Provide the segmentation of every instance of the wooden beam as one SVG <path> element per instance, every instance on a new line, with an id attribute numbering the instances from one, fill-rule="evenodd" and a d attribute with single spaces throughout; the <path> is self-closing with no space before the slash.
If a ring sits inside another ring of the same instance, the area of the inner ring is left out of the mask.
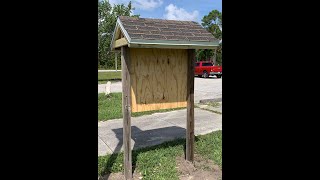
<path id="1" fill-rule="evenodd" d="M 195 55 L 195 50 L 193 49 L 189 49 L 188 52 L 188 62 L 187 81 L 187 116 L 186 135 L 186 160 L 192 162 L 193 162 L 194 158 L 194 75 Z"/>
<path id="2" fill-rule="evenodd" d="M 131 96 L 130 75 L 129 71 L 130 67 L 130 58 L 129 60 L 130 54 L 129 49 L 126 45 L 125 47 L 121 47 L 121 55 L 122 77 L 122 102 L 123 124 L 123 136 L 124 158 L 124 171 L 125 179 L 127 180 L 132 179 L 132 162 L 131 157 L 132 159 L 131 150 Z"/>
<path id="3" fill-rule="evenodd" d="M 115 39 L 117 39 L 121 38 L 121 29 L 118 25 L 117 27 L 115 37 Z"/>
<path id="4" fill-rule="evenodd" d="M 118 52 L 115 52 L 115 67 L 117 73 L 117 58 Z"/>
<path id="5" fill-rule="evenodd" d="M 121 39 L 116 40 L 113 45 L 115 49 L 116 48 L 121 47 L 127 45 L 128 43 L 126 39 L 125 38 L 121 38 Z"/>

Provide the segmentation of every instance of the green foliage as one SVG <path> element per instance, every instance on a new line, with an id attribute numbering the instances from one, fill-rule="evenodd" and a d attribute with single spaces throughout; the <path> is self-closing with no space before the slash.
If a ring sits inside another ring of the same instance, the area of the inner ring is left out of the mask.
<path id="1" fill-rule="evenodd" d="M 222 28 L 222 12 L 217 11 L 219 10 L 214 10 L 209 13 L 209 14 L 204 16 L 202 20 L 202 26 L 206 28 L 207 30 L 213 34 L 213 36 L 219 40 L 222 40 L 222 32 L 219 27 L 220 25 Z M 198 50 L 196 56 L 198 61 L 199 60 L 207 60 L 213 56 L 214 56 L 215 51 L 206 49 L 207 50 Z M 216 64 L 218 64 L 222 65 L 222 48 L 221 43 L 220 45 L 217 49 L 216 54 Z"/>
<path id="2" fill-rule="evenodd" d="M 131 0 L 127 6 L 123 5 L 125 4 L 120 4 L 116 5 L 116 4 L 112 7 L 108 1 L 99 1 L 98 6 L 98 68 L 113 69 L 115 69 L 115 57 L 114 53 L 110 52 L 110 45 L 117 18 L 117 16 L 136 16 L 138 17 L 140 15 L 130 15 L 132 14 L 132 10 L 134 10 L 131 5 Z M 121 65 L 120 57 L 118 54 L 118 59 L 117 61 L 118 65 L 118 69 Z"/>
<path id="3" fill-rule="evenodd" d="M 209 13 L 209 14 L 204 16 L 202 20 L 202 26 L 206 28 L 208 31 L 212 33 L 214 37 L 220 40 L 222 39 L 222 32 L 219 27 L 220 24 L 222 27 L 222 12 L 217 11 L 219 10 L 214 10 Z"/>
<path id="4" fill-rule="evenodd" d="M 211 49 L 199 49 L 198 51 L 197 49 L 196 55 L 196 59 L 199 61 L 209 61 L 210 58 L 214 55 L 214 51 Z"/>

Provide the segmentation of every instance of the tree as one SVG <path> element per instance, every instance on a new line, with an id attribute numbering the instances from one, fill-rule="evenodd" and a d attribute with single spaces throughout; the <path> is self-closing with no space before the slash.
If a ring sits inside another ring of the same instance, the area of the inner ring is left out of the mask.
<path id="1" fill-rule="evenodd" d="M 214 53 L 214 51 L 210 49 L 199 49 L 198 51 L 197 49 L 196 56 L 198 60 L 203 60 L 207 61 L 208 60 L 212 57 L 213 57 Z"/>
<path id="2" fill-rule="evenodd" d="M 214 37 L 220 40 L 222 39 L 222 33 L 219 27 L 220 24 L 222 27 L 222 13 L 217 10 L 213 10 L 207 15 L 203 17 L 202 22 L 202 26 L 206 28 L 208 31 L 212 33 Z"/>
<path id="3" fill-rule="evenodd" d="M 110 52 L 110 46 L 112 39 L 113 33 L 117 19 L 118 16 L 135 16 L 139 17 L 139 15 L 132 15 L 132 10 L 134 10 L 131 5 L 131 0 L 126 7 L 124 4 L 120 4 L 116 5 L 116 4 L 112 7 L 108 1 L 99 1 L 98 8 L 98 66 L 109 67 L 114 68 L 115 66 L 114 57 L 114 53 Z"/>
<path id="4" fill-rule="evenodd" d="M 213 34 L 213 36 L 219 40 L 222 40 L 222 32 L 219 27 L 220 25 L 222 28 L 222 12 L 220 12 L 217 10 L 212 10 L 209 14 L 204 16 L 202 20 L 202 26 L 207 29 L 207 30 Z M 209 50 L 205 49 L 207 50 L 198 50 L 197 53 L 197 59 L 208 59 L 208 58 L 213 56 L 215 52 L 214 50 Z M 216 63 L 218 64 L 222 64 L 222 45 L 220 44 L 216 52 Z"/>

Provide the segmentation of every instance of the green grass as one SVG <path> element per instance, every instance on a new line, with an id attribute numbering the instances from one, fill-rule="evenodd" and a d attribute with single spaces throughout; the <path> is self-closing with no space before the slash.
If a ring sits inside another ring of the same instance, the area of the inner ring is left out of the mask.
<path id="1" fill-rule="evenodd" d="M 117 71 L 119 72 L 98 72 L 98 84 L 108 83 L 106 82 L 108 81 L 121 81 L 121 71 Z"/>
<path id="2" fill-rule="evenodd" d="M 211 112 L 222 115 L 222 113 L 218 111 L 205 108 L 201 108 L 201 109 Z"/>
<path id="3" fill-rule="evenodd" d="M 110 96 L 106 96 L 104 93 L 99 93 L 101 94 L 98 94 L 98 121 L 105 120 L 120 118 L 122 117 L 122 93 L 111 93 Z"/>
<path id="4" fill-rule="evenodd" d="M 122 93 L 111 93 L 110 96 L 106 96 L 104 93 L 100 93 L 99 95 L 98 93 L 98 120 L 101 121 L 113 119 L 122 118 Z M 172 108 L 174 109 L 169 109 L 150 111 L 141 112 L 131 113 L 132 117 L 136 117 L 146 115 L 148 115 L 159 112 L 165 112 L 182 109 L 186 109 L 184 108 Z"/>
<path id="5" fill-rule="evenodd" d="M 178 171 L 177 173 L 175 158 L 184 154 L 184 149 L 185 139 L 177 139 L 177 140 L 166 142 L 162 144 L 150 147 L 140 149 L 132 151 L 132 157 L 133 167 L 136 166 L 136 170 L 142 174 L 144 179 L 165 179 L 163 180 L 170 179 L 174 179 L 178 180 Z M 196 138 L 195 152 L 214 161 L 218 165 L 221 167 L 222 163 L 222 132 L 221 130 L 206 135 L 198 136 Z M 98 157 L 98 172 L 99 176 L 103 176 L 107 173 L 114 172 L 119 172 L 123 171 L 123 153 L 118 153 L 120 154 L 115 154 L 103 156 Z"/>
<path id="6" fill-rule="evenodd" d="M 115 70 L 115 67 L 108 67 L 106 68 L 105 66 L 102 66 L 98 67 L 98 70 Z M 121 65 L 119 66 L 118 64 L 117 70 L 121 70 Z"/>
<path id="7" fill-rule="evenodd" d="M 213 107 L 219 107 L 220 105 L 220 103 L 216 102 L 209 102 L 207 103 L 206 104 Z"/>
<path id="8" fill-rule="evenodd" d="M 197 136 L 195 152 L 206 158 L 213 160 L 221 169 L 222 167 L 222 132 L 221 130 L 209 134 Z"/>

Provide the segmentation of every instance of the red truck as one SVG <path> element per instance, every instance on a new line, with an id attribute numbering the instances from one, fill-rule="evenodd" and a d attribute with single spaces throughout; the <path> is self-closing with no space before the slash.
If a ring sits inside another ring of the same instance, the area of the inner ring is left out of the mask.
<path id="1" fill-rule="evenodd" d="M 200 61 L 195 63 L 195 75 L 199 75 L 197 76 L 206 78 L 210 76 L 208 75 L 216 75 L 217 78 L 221 78 L 222 74 L 222 66 L 219 66 L 213 65 L 213 63 L 209 61 Z"/>

